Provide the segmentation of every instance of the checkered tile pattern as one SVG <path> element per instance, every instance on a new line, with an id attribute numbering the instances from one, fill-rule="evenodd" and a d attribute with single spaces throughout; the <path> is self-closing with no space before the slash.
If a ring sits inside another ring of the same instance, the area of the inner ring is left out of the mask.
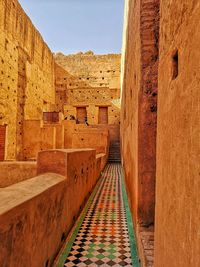
<path id="1" fill-rule="evenodd" d="M 73 244 L 70 252 L 66 259 L 64 266 L 68 267 L 101 266 L 132 266 L 131 253 L 126 217 L 122 195 L 122 187 L 119 173 L 121 170 L 121 164 L 109 164 L 106 168 L 100 185 L 89 209 Z"/>

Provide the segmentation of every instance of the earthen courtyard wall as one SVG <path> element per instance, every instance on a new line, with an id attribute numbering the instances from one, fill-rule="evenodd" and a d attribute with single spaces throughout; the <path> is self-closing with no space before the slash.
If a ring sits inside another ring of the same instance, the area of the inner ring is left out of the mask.
<path id="1" fill-rule="evenodd" d="M 56 123 L 47 124 L 42 121 L 38 120 L 25 120 L 24 123 L 25 130 L 24 133 L 24 160 L 36 160 L 39 152 L 50 149 L 86 148 L 90 148 L 95 149 L 97 154 L 99 153 L 103 153 L 108 157 L 109 146 L 110 136 L 109 132 L 112 131 L 112 140 L 118 137 L 118 126 L 101 126 L 97 127 L 93 126 L 87 126 L 83 124 L 77 124 L 73 121 L 66 120 Z"/>
<path id="2" fill-rule="evenodd" d="M 98 179 L 96 171 L 96 155 L 95 150 L 89 149 L 82 149 L 78 150 L 53 150 L 39 153 L 37 169 L 38 176 L 5 188 L 0 188 L 0 237 L 1 241 L 0 252 L 0 266 L 27 266 L 27 262 L 32 266 L 52 266 L 54 260 L 89 195 Z"/>
<path id="3" fill-rule="evenodd" d="M 23 159 L 23 123 L 24 119 L 42 119 L 42 111 L 49 111 L 51 106 L 55 101 L 54 78 L 54 59 L 50 50 L 43 40 L 41 36 L 21 7 L 17 0 L 0 0 L 0 7 L 0 88 L 0 125 L 7 124 L 6 145 L 6 159 Z"/>
<path id="4" fill-rule="evenodd" d="M 127 1 L 125 23 L 126 26 L 124 36 L 123 54 L 122 93 L 121 128 L 123 162 L 131 207 L 135 223 L 146 225 L 154 224 L 155 196 L 156 147 L 157 93 L 158 59 L 159 23 L 159 0 L 145 1 Z"/>
<path id="5" fill-rule="evenodd" d="M 138 222 L 137 221 L 138 191 L 138 163 L 137 165 L 138 157 L 137 153 L 138 141 L 138 133 L 137 129 L 138 121 L 138 93 L 140 86 L 141 73 L 140 72 L 140 42 L 136 41 L 140 39 L 140 18 L 138 10 L 139 10 L 139 3 L 137 0 L 134 4 L 133 1 L 126 1 L 125 12 L 125 22 L 126 28 L 124 31 L 123 45 L 122 62 L 123 62 L 122 67 L 122 90 L 121 107 L 122 105 L 121 114 L 121 141 L 122 161 L 124 168 L 125 174 L 126 186 L 129 198 L 129 202 L 132 213 L 134 223 Z M 131 45 L 127 44 L 128 37 Z M 135 75 L 130 75 L 131 72 Z M 132 96 L 130 95 L 132 90 Z"/>
<path id="6" fill-rule="evenodd" d="M 56 107 L 57 111 L 63 111 L 65 116 L 69 118 L 71 114 L 76 118 L 76 107 L 81 106 L 85 106 L 87 110 L 87 116 L 89 124 L 95 125 L 98 124 L 98 120 L 99 106 L 108 106 L 108 124 L 114 124 L 119 125 L 120 111 L 120 63 L 121 55 L 117 54 L 103 55 L 95 55 L 91 52 L 89 53 L 81 53 L 66 56 L 60 53 L 55 54 L 55 60 L 57 64 L 55 65 L 56 83 Z"/>
<path id="7" fill-rule="evenodd" d="M 149 17 L 156 13 L 147 11 L 154 3 L 158 13 L 158 1 L 126 1 L 127 6 L 126 27 L 123 58 L 123 82 L 121 126 L 121 133 L 123 162 L 128 193 L 135 225 L 141 221 L 138 217 L 138 209 L 140 198 L 139 186 L 150 190 L 145 191 L 147 205 L 152 204 L 152 197 L 155 193 L 155 239 L 154 266 L 159 267 L 192 266 L 200 266 L 200 260 L 199 253 L 200 249 L 199 228 L 200 215 L 199 174 L 200 136 L 199 105 L 200 101 L 199 80 L 199 20 L 200 14 L 199 1 L 174 1 L 160 0 L 160 7 L 159 54 L 154 52 L 155 44 L 151 39 L 153 35 L 158 41 L 158 15 L 153 21 Z M 140 166 L 139 162 L 143 164 L 143 169 L 148 171 L 149 165 L 148 161 L 153 155 L 152 168 L 155 174 L 156 190 L 148 185 L 148 178 L 143 180 L 138 179 Z M 149 73 L 158 74 L 158 84 L 157 133 L 155 132 L 156 118 L 156 76 L 150 77 Z M 149 252 L 148 257 L 153 259 L 152 241 L 151 245 L 145 244 Z M 159 64 L 158 72 L 156 64 L 149 66 L 152 60 Z M 144 154 L 139 156 L 140 150 L 145 144 Z M 152 116 L 146 116 L 146 111 L 152 111 Z M 148 137 L 148 131 L 152 126 L 153 132 Z M 145 43 L 150 50 L 146 55 Z M 144 258 L 142 258 L 142 266 L 146 266 Z M 153 32 L 148 27 L 149 22 L 152 26 Z M 149 150 L 149 144 L 154 146 Z M 136 227 L 137 236 L 138 232 Z"/>
<path id="8" fill-rule="evenodd" d="M 196 267 L 200 266 L 200 236 L 199 232 L 200 212 L 200 178 L 199 174 L 200 164 L 200 95 L 199 84 L 200 74 L 199 70 L 200 54 L 199 46 L 200 40 L 200 34 L 199 30 L 200 24 L 200 2 L 192 0 L 190 1 L 185 0 L 181 1 L 175 0 L 171 2 L 165 0 L 161 0 L 160 44 L 159 82 L 158 95 L 158 131 L 157 146 L 156 207 L 155 242 L 155 267 L 172 267 L 181 266 Z M 174 55 L 178 53 L 177 68 L 177 77 L 173 79 L 174 67 Z"/>
<path id="9" fill-rule="evenodd" d="M 31 178 L 36 176 L 37 170 L 36 162 L 32 162 L 14 161 L 3 161 L 5 162 L 0 162 L 0 188 L 3 188 Z"/>

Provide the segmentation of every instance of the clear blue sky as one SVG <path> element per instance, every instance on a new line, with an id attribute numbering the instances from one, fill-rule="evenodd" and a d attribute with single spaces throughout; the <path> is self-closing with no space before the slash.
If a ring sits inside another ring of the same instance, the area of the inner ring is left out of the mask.
<path id="1" fill-rule="evenodd" d="M 124 5 L 124 0 L 19 0 L 26 13 L 28 14 L 34 24 L 40 32 L 50 48 L 54 52 L 62 52 L 66 54 L 76 53 L 80 51 L 84 52 L 90 50 L 94 51 L 97 54 L 117 53 L 121 52 L 122 40 L 123 19 Z"/>

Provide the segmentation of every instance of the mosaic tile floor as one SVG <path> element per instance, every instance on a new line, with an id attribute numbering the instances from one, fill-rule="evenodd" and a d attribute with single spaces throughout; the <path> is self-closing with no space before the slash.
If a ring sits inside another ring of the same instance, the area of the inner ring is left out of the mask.
<path id="1" fill-rule="evenodd" d="M 127 197 L 122 180 L 120 164 L 108 164 L 88 203 L 82 220 L 74 231 L 70 241 L 67 242 L 59 258 L 57 266 L 59 267 L 64 266 L 68 267 L 83 266 L 130 266 L 139 267 L 132 224 L 130 213 L 127 202 Z"/>

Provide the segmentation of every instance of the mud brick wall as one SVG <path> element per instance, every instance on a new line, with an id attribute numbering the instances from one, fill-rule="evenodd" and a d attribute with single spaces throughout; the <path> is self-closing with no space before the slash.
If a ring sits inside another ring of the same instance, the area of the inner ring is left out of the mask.
<path id="1" fill-rule="evenodd" d="M 96 175 L 96 155 L 95 150 L 57 150 L 41 152 L 38 159 L 38 173 L 42 174 L 31 179 L 0 189 L 0 248 L 0 266 L 26 266 L 28 261 L 30 266 L 52 266 L 54 260 L 75 221 L 86 201 L 98 178 Z"/>
<path id="2" fill-rule="evenodd" d="M 123 47 L 124 51 L 123 55 L 122 92 L 121 132 L 123 161 L 127 186 L 129 193 L 129 198 L 134 219 L 134 222 L 144 225 L 149 225 L 154 222 L 155 194 L 156 149 L 157 93 L 158 81 L 158 59 L 159 25 L 159 0 L 146 1 L 148 0 L 134 1 L 129 0 L 126 4 L 126 20 Z"/>
<path id="3" fill-rule="evenodd" d="M 138 110 L 138 175 L 139 182 L 138 193 L 138 214 L 140 223 L 146 225 L 150 224 L 154 222 L 155 202 L 155 187 L 156 165 L 156 141 L 157 119 L 157 100 L 158 78 L 158 68 L 159 46 L 159 0 L 142 0 L 140 6 L 140 27 L 141 49 L 141 81 L 138 99 L 139 103 Z"/>
<path id="4" fill-rule="evenodd" d="M 50 107 L 55 101 L 54 78 L 54 61 L 53 56 L 50 50 L 43 40 L 41 36 L 21 7 L 17 0 L 0 0 L 0 86 L 0 125 L 7 124 L 6 145 L 6 159 L 23 159 L 23 123 L 24 119 L 42 119 L 42 111 L 49 111 Z"/>
<path id="5" fill-rule="evenodd" d="M 70 114 L 76 117 L 76 106 L 87 106 L 87 115 L 89 124 L 98 124 L 99 106 L 108 106 L 108 123 L 119 125 L 120 111 L 120 65 L 121 55 L 116 54 L 106 55 L 95 55 L 91 52 L 87 53 L 79 53 L 75 55 L 70 55 L 66 56 L 60 53 L 55 55 L 56 64 L 55 68 L 56 86 L 56 110 L 64 112 L 65 116 L 69 118 Z"/>
<path id="6" fill-rule="evenodd" d="M 0 188 L 3 188 L 20 182 L 31 178 L 36 176 L 37 168 L 37 163 L 33 161 L 26 162 L 20 161 L 3 161 L 5 162 L 0 162 Z"/>
<path id="7" fill-rule="evenodd" d="M 156 205 L 155 256 L 155 267 L 164 267 L 189 266 L 196 267 L 200 266 L 200 230 L 199 226 L 200 216 L 200 196 L 199 192 L 200 184 L 199 160 L 200 150 L 200 110 L 199 106 L 200 100 L 200 93 L 199 86 L 200 74 L 199 70 L 200 54 L 199 46 L 200 42 L 200 34 L 199 30 L 200 26 L 200 2 L 193 0 L 189 1 L 185 0 L 181 1 L 175 0 L 173 1 L 161 0 L 160 49 L 159 77 L 158 98 L 158 127 L 157 150 Z"/>

